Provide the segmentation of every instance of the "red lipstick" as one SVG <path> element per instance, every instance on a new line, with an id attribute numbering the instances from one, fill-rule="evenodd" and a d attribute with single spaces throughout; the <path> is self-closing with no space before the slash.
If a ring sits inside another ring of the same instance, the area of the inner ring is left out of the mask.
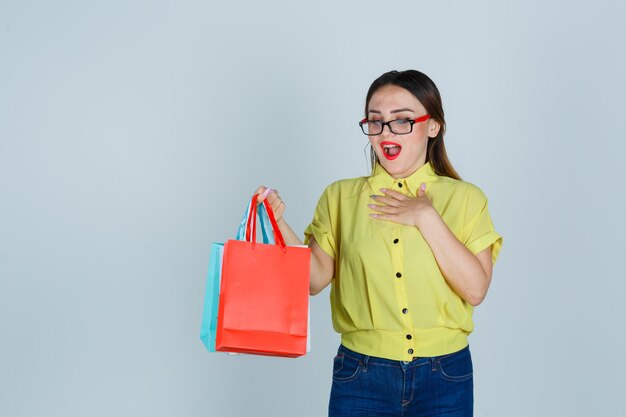
<path id="1" fill-rule="evenodd" d="M 397 158 L 400 154 L 402 149 L 401 145 L 397 143 L 388 141 L 384 141 L 380 143 L 381 149 L 383 154 L 387 160 L 393 160 Z"/>

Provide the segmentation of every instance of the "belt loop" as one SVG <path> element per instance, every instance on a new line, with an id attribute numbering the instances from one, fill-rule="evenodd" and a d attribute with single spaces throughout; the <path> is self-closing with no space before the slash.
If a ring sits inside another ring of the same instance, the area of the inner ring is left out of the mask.
<path id="1" fill-rule="evenodd" d="M 437 370 L 437 362 L 436 357 L 431 357 L 431 367 L 433 372 Z"/>
<path id="2" fill-rule="evenodd" d="M 363 372 L 367 372 L 368 367 L 368 363 L 370 356 L 366 355 L 365 354 L 363 361 Z"/>

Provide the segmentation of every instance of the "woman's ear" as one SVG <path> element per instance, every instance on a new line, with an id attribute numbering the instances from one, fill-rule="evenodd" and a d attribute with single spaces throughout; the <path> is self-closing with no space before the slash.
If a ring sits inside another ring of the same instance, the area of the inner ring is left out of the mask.
<path id="1" fill-rule="evenodd" d="M 428 120 L 428 137 L 433 138 L 437 136 L 439 132 L 441 126 L 439 122 L 431 118 L 431 119 Z"/>

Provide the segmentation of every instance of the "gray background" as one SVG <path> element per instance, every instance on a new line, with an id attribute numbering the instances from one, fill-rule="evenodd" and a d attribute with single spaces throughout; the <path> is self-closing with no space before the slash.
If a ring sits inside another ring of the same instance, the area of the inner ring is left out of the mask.
<path id="1" fill-rule="evenodd" d="M 446 141 L 451 160 L 464 179 L 480 186 L 489 198 L 494 224 L 506 239 L 488 298 L 475 312 L 477 327 L 470 339 L 474 355 L 476 416 L 626 416 L 623 310 L 624 278 L 623 249 L 625 102 L 624 3 L 616 1 L 420 2 L 155 2 L 0 1 L 0 416 L 320 416 L 326 413 L 332 358 L 340 340 L 331 328 L 327 290 L 312 299 L 313 353 L 301 359 L 230 356 L 206 353 L 198 337 L 210 243 L 233 237 L 249 195 L 260 183 L 279 189 L 288 205 L 286 218 L 300 234 L 311 218 L 320 192 L 333 180 L 367 174 L 364 137 L 357 127 L 369 83 L 386 70 L 416 68 L 430 75 L 441 89 L 449 127 Z"/>

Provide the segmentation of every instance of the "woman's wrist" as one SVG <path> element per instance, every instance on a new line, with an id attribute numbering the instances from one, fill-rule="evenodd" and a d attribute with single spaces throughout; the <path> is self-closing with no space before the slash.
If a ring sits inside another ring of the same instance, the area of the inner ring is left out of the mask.
<path id="1" fill-rule="evenodd" d="M 431 205 L 432 206 L 425 207 L 424 209 L 420 210 L 416 213 L 416 218 L 415 225 L 420 231 L 430 223 L 436 220 L 439 215 L 435 208 Z"/>

